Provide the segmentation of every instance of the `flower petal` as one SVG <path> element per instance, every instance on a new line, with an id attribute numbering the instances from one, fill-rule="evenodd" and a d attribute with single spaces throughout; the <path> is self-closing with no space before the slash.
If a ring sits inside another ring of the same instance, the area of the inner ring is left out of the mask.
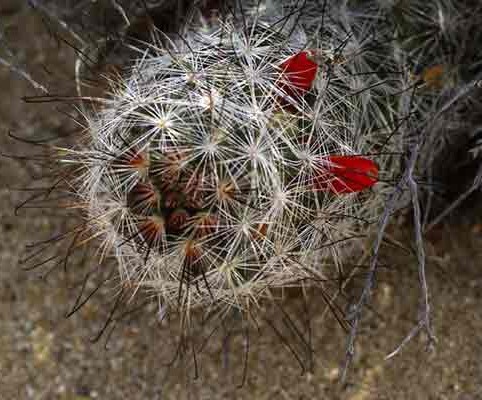
<path id="1" fill-rule="evenodd" d="M 373 161 L 367 158 L 359 156 L 348 156 L 334 155 L 322 159 L 323 165 L 323 171 L 316 176 L 314 185 L 317 190 L 328 191 L 338 194 L 359 192 L 373 186 L 378 180 L 378 174 L 379 170 L 377 164 Z"/>
<path id="2" fill-rule="evenodd" d="M 311 89 L 314 80 L 316 76 L 318 66 L 314 61 L 310 59 L 308 51 L 303 51 L 293 56 L 292 56 L 282 63 L 281 67 L 286 78 L 289 83 L 288 91 L 294 93 L 303 94 Z"/>

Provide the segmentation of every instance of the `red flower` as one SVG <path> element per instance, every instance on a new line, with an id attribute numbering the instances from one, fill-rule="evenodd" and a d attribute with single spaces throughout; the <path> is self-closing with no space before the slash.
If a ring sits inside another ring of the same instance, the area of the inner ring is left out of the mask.
<path id="1" fill-rule="evenodd" d="M 320 190 L 333 192 L 337 194 L 358 192 L 371 187 L 378 181 L 378 167 L 376 163 L 370 159 L 359 156 L 338 156 L 334 155 L 322 159 L 322 172 L 315 177 L 314 182 L 315 189 Z"/>
<path id="2" fill-rule="evenodd" d="M 311 89 L 312 84 L 316 76 L 318 66 L 310 57 L 309 51 L 303 51 L 289 58 L 281 64 L 281 68 L 289 84 L 285 89 L 290 95 L 295 94 L 302 95 Z"/>

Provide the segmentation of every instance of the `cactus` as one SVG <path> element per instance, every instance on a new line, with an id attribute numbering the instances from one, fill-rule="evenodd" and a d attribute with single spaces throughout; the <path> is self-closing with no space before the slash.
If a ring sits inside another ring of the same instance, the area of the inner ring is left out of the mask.
<path id="1" fill-rule="evenodd" d="M 96 243 L 95 265 L 114 260 L 122 300 L 128 302 L 140 291 L 158 303 L 160 315 L 181 314 L 187 324 L 194 309 L 208 315 L 228 315 L 233 309 L 248 320 L 264 299 L 274 297 L 278 289 L 319 285 L 324 290 L 334 276 L 351 276 L 349 269 L 353 259 L 366 251 L 367 242 L 384 210 L 385 202 L 401 174 L 401 157 L 407 150 L 404 136 L 396 134 L 399 119 L 403 117 L 408 75 L 400 72 L 400 66 L 387 45 L 370 51 L 368 37 L 386 33 L 386 28 L 329 5 L 322 15 L 313 11 L 313 4 L 292 5 L 238 1 L 233 9 L 208 16 L 203 10 L 191 14 L 178 34 L 167 34 L 148 26 L 150 32 L 131 39 L 138 27 L 133 24 L 127 31 L 123 46 L 106 55 L 107 40 L 99 39 L 91 49 L 83 42 L 76 70 L 76 95 L 59 100 L 80 101 L 81 134 L 67 146 L 49 147 L 48 161 L 59 174 L 52 189 L 72 198 L 68 208 L 80 209 L 84 221 L 72 230 L 53 239 L 51 243 L 72 239 L 68 247 L 58 245 L 59 254 L 44 260 L 36 247 L 28 259 L 37 266 L 53 260 L 56 266 L 66 262 L 72 252 L 90 243 Z M 400 204 L 406 205 L 409 197 L 403 196 Z M 78 298 L 74 311 L 84 303 Z M 45 97 L 28 99 L 41 102 Z"/>
<path id="2" fill-rule="evenodd" d="M 424 276 L 417 177 L 433 164 L 430 146 L 444 147 L 433 131 L 445 119 L 440 115 L 454 99 L 447 84 L 457 84 L 458 73 L 445 75 L 449 65 L 456 65 L 462 58 L 447 61 L 447 54 L 439 48 L 439 39 L 453 43 L 460 21 L 456 18 L 439 20 L 440 33 L 421 42 L 414 39 L 433 28 L 436 16 L 451 14 L 452 2 L 423 5 L 418 2 L 327 2 L 322 7 L 315 1 L 260 2 L 237 0 L 223 10 L 208 12 L 202 9 L 190 13 L 176 34 L 141 24 L 141 35 L 118 2 L 119 18 L 128 22 L 111 54 L 109 40 L 100 38 L 90 47 L 76 31 L 71 34 L 81 42 L 76 73 L 77 95 L 60 99 L 80 102 L 82 132 L 72 145 L 49 148 L 48 162 L 61 171 L 50 191 L 58 190 L 58 182 L 67 181 L 67 188 L 60 189 L 74 200 L 68 207 L 80 209 L 84 222 L 53 241 L 73 238 L 68 250 L 55 258 L 57 265 L 67 261 L 71 251 L 94 241 L 97 245 L 96 262 L 114 260 L 120 288 L 135 294 L 141 291 L 157 301 L 161 315 L 180 313 L 187 320 L 194 309 L 226 316 L 233 309 L 246 319 L 265 299 L 272 298 L 278 289 L 319 285 L 324 289 L 332 276 L 345 277 L 351 261 L 371 247 L 370 270 L 361 296 L 351 315 L 350 358 L 361 310 L 368 299 L 376 271 L 378 251 L 391 214 L 412 203 L 415 211 L 417 251 L 425 303 L 419 328 L 425 326 L 432 340 L 428 317 L 428 296 Z M 34 260 L 41 252 L 36 249 L 29 260 Z"/>
<path id="3" fill-rule="evenodd" d="M 109 87 L 101 99 L 101 107 L 84 112 L 86 124 L 83 141 L 75 148 L 61 150 L 60 165 L 74 166 L 77 176 L 71 186 L 86 215 L 90 235 L 103 237 L 101 254 L 115 254 L 121 281 L 155 295 L 166 310 L 189 311 L 196 307 L 234 307 L 242 310 L 257 302 L 274 288 L 297 285 L 324 277 L 357 248 L 367 224 L 381 209 L 378 163 L 390 159 L 376 154 L 382 135 L 372 135 L 369 128 L 361 132 L 370 90 L 361 90 L 353 101 L 353 85 L 364 85 L 363 80 L 348 73 L 358 67 L 342 52 L 330 56 L 347 57 L 343 65 L 331 65 L 326 52 L 334 45 L 322 36 L 310 46 L 309 38 L 293 16 L 263 14 L 247 7 L 243 18 L 228 15 L 204 26 L 193 22 L 186 26 L 182 39 L 174 38 L 136 46 L 134 62 L 118 74 L 107 77 Z"/>

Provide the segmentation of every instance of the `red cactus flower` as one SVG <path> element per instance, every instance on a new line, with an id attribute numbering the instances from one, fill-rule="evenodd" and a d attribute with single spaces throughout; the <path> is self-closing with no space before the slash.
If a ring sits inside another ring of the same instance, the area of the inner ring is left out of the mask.
<path id="1" fill-rule="evenodd" d="M 316 76 L 318 66 L 310 57 L 310 51 L 302 51 L 284 61 L 281 65 L 281 68 L 289 84 L 285 89 L 290 95 L 293 94 L 302 95 L 311 89 L 314 80 Z"/>
<path id="2" fill-rule="evenodd" d="M 378 180 L 378 167 L 376 163 L 370 159 L 359 156 L 349 156 L 334 155 L 322 159 L 323 164 L 321 173 L 316 176 L 314 181 L 314 185 L 317 190 L 328 191 L 333 192 L 337 194 L 359 192 L 373 186 Z"/>

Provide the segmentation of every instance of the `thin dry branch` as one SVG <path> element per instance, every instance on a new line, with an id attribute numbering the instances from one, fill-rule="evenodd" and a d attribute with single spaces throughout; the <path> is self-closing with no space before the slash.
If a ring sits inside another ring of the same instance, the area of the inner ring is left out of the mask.
<path id="1" fill-rule="evenodd" d="M 396 349 L 384 358 L 389 359 L 398 354 L 405 345 L 418 333 L 425 328 L 428 338 L 428 346 L 431 346 L 437 341 L 431 326 L 430 317 L 430 309 L 428 288 L 425 271 L 425 252 L 423 244 L 422 227 L 421 223 L 422 219 L 420 204 L 418 196 L 418 188 L 413 176 L 413 172 L 415 164 L 413 161 L 407 169 L 407 183 L 409 187 L 413 207 L 414 229 L 418 265 L 419 281 L 421 289 L 421 308 L 418 323 L 410 332 Z M 415 144 L 415 149 L 412 150 L 413 154 L 418 154 L 419 146 Z"/>
<path id="2" fill-rule="evenodd" d="M 9 69 L 12 72 L 18 75 L 24 79 L 32 85 L 35 89 L 40 90 L 44 93 L 48 94 L 49 92 L 46 87 L 41 84 L 34 79 L 26 70 L 11 62 L 1 57 L 0 58 L 0 65 L 2 65 Z"/>
<path id="3" fill-rule="evenodd" d="M 38 82 L 27 72 L 25 68 L 20 66 L 18 62 L 15 61 L 16 57 L 10 49 L 5 42 L 5 36 L 2 28 L 0 25 L 0 44 L 3 49 L 10 60 L 0 56 L 0 65 L 2 65 L 9 69 L 12 72 L 18 75 L 24 79 L 32 85 L 35 89 L 40 90 L 44 93 L 49 93 L 46 87 Z"/>
<path id="4" fill-rule="evenodd" d="M 341 381 L 345 382 L 348 370 L 354 356 L 355 352 L 354 348 L 359 324 L 361 320 L 363 310 L 370 298 L 372 289 L 375 282 L 377 269 L 379 265 L 378 260 L 380 247 L 391 216 L 396 209 L 398 200 L 403 192 L 403 188 L 407 186 L 409 187 L 414 213 L 414 225 L 418 265 L 419 279 L 421 288 L 422 308 L 418 323 L 406 337 L 398 348 L 387 356 L 387 358 L 391 357 L 398 353 L 404 345 L 410 341 L 423 327 L 426 330 L 429 338 L 429 345 L 435 342 L 430 322 L 430 311 L 428 289 L 425 272 L 425 256 L 421 225 L 421 216 L 420 205 L 418 197 L 418 189 L 413 174 L 419 153 L 419 143 L 414 143 L 410 149 L 409 156 L 405 172 L 395 189 L 387 200 L 383 213 L 380 219 L 377 236 L 373 248 L 373 253 L 370 262 L 370 268 L 361 294 L 356 304 L 354 304 L 348 317 L 351 324 L 351 328 L 349 334 L 344 367 L 343 368 Z"/>
<path id="5" fill-rule="evenodd" d="M 59 14 L 55 12 L 51 9 L 43 4 L 43 1 L 33 0 L 28 0 L 29 5 L 34 9 L 38 10 L 61 27 L 73 38 L 79 43 L 83 45 L 85 44 L 81 36 L 77 33 L 75 31 L 65 20 L 61 18 Z"/>

